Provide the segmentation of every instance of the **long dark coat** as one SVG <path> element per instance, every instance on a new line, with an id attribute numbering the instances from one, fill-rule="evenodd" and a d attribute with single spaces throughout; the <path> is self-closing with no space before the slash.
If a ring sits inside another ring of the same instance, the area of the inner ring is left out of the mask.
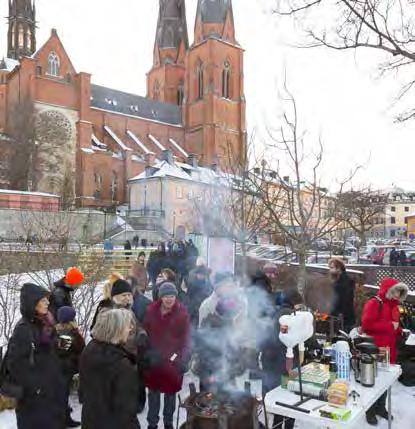
<path id="1" fill-rule="evenodd" d="M 338 279 L 334 285 L 334 307 L 332 313 L 333 316 L 338 316 L 341 314 L 343 315 L 345 330 L 351 330 L 355 323 L 355 309 L 354 305 L 355 295 L 355 284 L 353 280 L 348 276 L 346 272 L 342 272 Z"/>
<path id="2" fill-rule="evenodd" d="M 66 406 L 64 381 L 61 373 L 59 359 L 56 353 L 54 336 L 52 336 L 50 344 L 41 343 L 42 322 L 35 318 L 35 307 L 38 301 L 48 295 L 48 291 L 33 284 L 24 284 L 21 293 L 21 312 L 23 317 L 17 324 L 10 340 L 8 350 L 7 364 L 11 375 L 17 384 L 23 387 L 24 397 L 18 404 L 16 412 L 18 429 L 64 429 Z"/>
<path id="3" fill-rule="evenodd" d="M 139 429 L 140 427 L 137 417 L 139 409 L 137 368 L 133 358 L 121 347 L 92 340 L 87 346 L 81 356 L 80 367 L 80 399 L 83 405 L 82 412 L 82 429 Z"/>
<path id="4" fill-rule="evenodd" d="M 60 307 L 66 306 L 73 307 L 72 296 L 73 289 L 69 286 L 65 284 L 64 278 L 59 280 L 54 283 L 54 288 L 50 296 L 50 303 L 49 310 L 54 315 L 55 321 L 57 318 L 57 312 Z"/>

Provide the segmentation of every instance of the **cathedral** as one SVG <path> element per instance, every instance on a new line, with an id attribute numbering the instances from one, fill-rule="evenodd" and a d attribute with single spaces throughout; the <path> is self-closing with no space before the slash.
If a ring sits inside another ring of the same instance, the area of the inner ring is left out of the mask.
<path id="1" fill-rule="evenodd" d="M 50 193 L 72 199 L 77 207 L 104 208 L 128 202 L 128 180 L 138 175 L 158 161 L 169 157 L 181 163 L 196 162 L 204 166 L 223 166 L 230 152 L 235 159 L 246 151 L 245 102 L 243 80 L 243 49 L 236 40 L 232 0 L 198 0 L 193 42 L 189 44 L 186 16 L 185 0 L 159 0 L 159 11 L 156 29 L 152 65 L 147 75 L 147 95 L 141 96 L 94 84 L 92 74 L 77 71 L 56 30 L 52 29 L 48 40 L 37 48 L 36 31 L 37 26 L 35 0 L 9 0 L 7 54 L 0 62 L 0 188 L 24 190 Z"/>

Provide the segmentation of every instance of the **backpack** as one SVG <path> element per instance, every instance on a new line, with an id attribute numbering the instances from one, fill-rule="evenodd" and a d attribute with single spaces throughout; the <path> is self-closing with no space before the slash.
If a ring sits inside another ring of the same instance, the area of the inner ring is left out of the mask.
<path id="1" fill-rule="evenodd" d="M 401 377 L 399 379 L 400 382 L 406 386 L 415 386 L 415 361 L 413 360 L 408 360 L 401 363 L 402 373 Z"/>

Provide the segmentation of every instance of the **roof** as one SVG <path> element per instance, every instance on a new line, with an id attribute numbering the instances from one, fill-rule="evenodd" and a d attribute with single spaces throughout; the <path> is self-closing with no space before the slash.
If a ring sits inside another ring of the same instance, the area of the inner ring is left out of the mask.
<path id="1" fill-rule="evenodd" d="M 5 70 L 6 70 L 9 72 L 13 71 L 20 63 L 16 60 L 11 58 L 3 58 L 0 62 L 0 69 Z"/>
<path id="2" fill-rule="evenodd" d="M 182 121 L 181 107 L 177 105 L 161 102 L 144 97 L 101 86 L 92 84 L 91 87 L 91 106 L 97 108 L 138 117 L 164 123 L 175 125 L 181 125 Z"/>
<path id="3" fill-rule="evenodd" d="M 198 8 L 197 15 L 200 15 L 202 22 L 207 23 L 224 23 L 228 9 L 231 9 L 232 13 L 232 0 L 199 0 L 198 4 Z"/>

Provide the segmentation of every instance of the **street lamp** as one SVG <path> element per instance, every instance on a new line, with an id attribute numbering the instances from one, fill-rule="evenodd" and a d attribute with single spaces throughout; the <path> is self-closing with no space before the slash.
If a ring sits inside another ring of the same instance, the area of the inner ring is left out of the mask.
<path id="1" fill-rule="evenodd" d="M 176 213 L 174 210 L 173 215 L 173 231 L 172 236 L 175 237 L 175 233 L 176 221 Z"/>

